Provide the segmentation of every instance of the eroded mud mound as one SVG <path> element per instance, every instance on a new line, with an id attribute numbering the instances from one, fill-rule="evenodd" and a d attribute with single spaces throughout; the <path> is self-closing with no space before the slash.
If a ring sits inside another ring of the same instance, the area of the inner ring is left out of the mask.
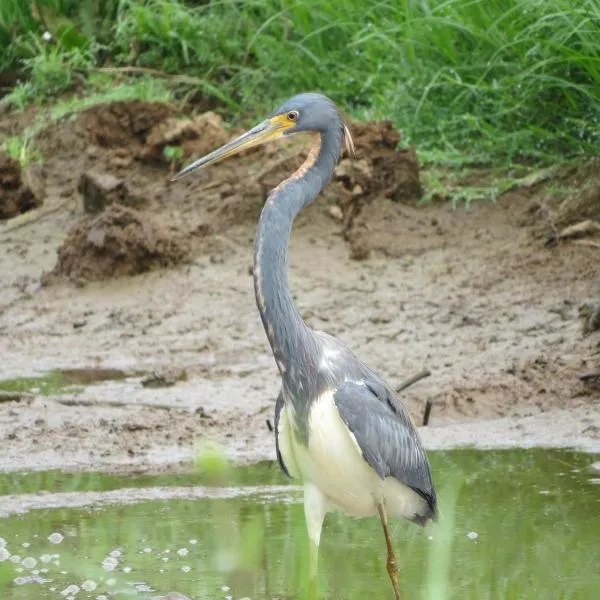
<path id="1" fill-rule="evenodd" d="M 145 142 L 146 138 L 151 129 L 158 123 L 174 115 L 175 111 L 169 104 L 135 101 L 133 102 L 117 102 L 95 106 L 81 113 L 79 121 L 94 142 L 102 147 L 128 147 L 137 142 L 141 147 Z"/>
<path id="2" fill-rule="evenodd" d="M 91 107 L 73 119 L 60 121 L 43 131 L 39 140 L 45 159 L 42 187 L 51 195 L 77 198 L 80 210 L 98 215 L 115 203 L 152 215 L 161 216 L 187 232 L 206 231 L 222 235 L 239 226 L 254 227 L 268 193 L 295 170 L 305 159 L 312 142 L 310 136 L 294 136 L 288 140 L 254 149 L 169 185 L 170 176 L 184 164 L 219 147 L 241 132 L 227 129 L 218 115 L 208 112 L 192 117 L 182 116 L 169 104 L 142 102 L 119 102 Z M 341 227 L 346 237 L 358 250 L 353 255 L 361 255 L 356 233 L 361 222 L 360 215 L 368 215 L 385 199 L 390 202 L 414 202 L 422 193 L 417 159 L 413 150 L 396 150 L 401 137 L 388 121 L 374 123 L 352 123 L 351 128 L 356 150 L 356 158 L 344 153 L 331 181 L 313 207 L 303 212 L 295 227 L 302 228 L 308 219 L 313 224 L 318 214 L 325 228 Z M 101 275 L 81 275 L 80 270 L 88 271 L 88 265 L 75 266 L 78 254 L 67 250 L 59 262 L 59 272 L 90 278 L 109 276 L 113 269 L 111 265 L 100 268 Z M 121 269 L 118 274 L 138 272 L 144 268 L 131 266 Z M 91 223 L 86 216 L 81 231 Z M 335 226 L 324 210 L 339 223 Z"/>
<path id="3" fill-rule="evenodd" d="M 8 219 L 28 211 L 41 205 L 41 201 L 36 197 L 30 188 L 23 182 L 21 168 L 18 162 L 14 160 L 4 153 L 0 151 L 0 219 Z"/>
<path id="4" fill-rule="evenodd" d="M 334 180 L 341 184 L 342 191 L 339 204 L 342 211 L 346 232 L 351 230 L 358 215 L 374 200 L 380 198 L 387 198 L 395 202 L 413 202 L 421 197 L 423 192 L 419 174 L 419 165 L 414 148 L 398 149 L 401 136 L 389 121 L 368 123 L 353 123 L 351 127 L 356 157 L 344 157 L 336 168 Z"/>
<path id="5" fill-rule="evenodd" d="M 144 102 L 120 102 L 98 106 L 81 114 L 80 123 L 92 141 L 100 147 L 112 149 L 117 159 L 112 161 L 128 166 L 133 159 L 159 163 L 166 163 L 186 157 L 205 153 L 227 141 L 229 137 L 224 128 L 220 116 L 212 112 L 207 112 L 189 119 L 176 116 L 174 108 L 167 104 Z M 167 146 L 172 148 L 171 152 L 164 153 Z"/>
<path id="6" fill-rule="evenodd" d="M 54 270 L 45 278 L 45 283 L 51 283 L 54 279 L 64 277 L 74 280 L 100 280 L 117 276 L 138 274 L 159 267 L 172 266 L 185 260 L 190 254 L 190 245 L 186 234 L 174 227 L 164 225 L 146 214 L 118 204 L 114 204 L 107 207 L 100 215 L 85 217 L 72 228 L 66 240 L 58 250 L 58 260 Z"/>

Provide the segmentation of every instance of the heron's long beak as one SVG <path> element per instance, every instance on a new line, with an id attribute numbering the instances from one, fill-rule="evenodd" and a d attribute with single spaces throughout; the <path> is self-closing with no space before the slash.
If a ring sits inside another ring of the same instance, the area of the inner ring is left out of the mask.
<path id="1" fill-rule="evenodd" d="M 184 177 L 194 170 L 211 165 L 234 155 L 242 151 L 281 137 L 291 125 L 279 116 L 263 121 L 263 122 L 220 148 L 190 164 L 173 177 L 170 181 L 174 181 Z"/>

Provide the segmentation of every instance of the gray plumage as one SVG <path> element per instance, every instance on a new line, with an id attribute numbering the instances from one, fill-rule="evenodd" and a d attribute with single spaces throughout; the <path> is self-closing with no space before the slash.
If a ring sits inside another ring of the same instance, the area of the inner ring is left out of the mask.
<path id="1" fill-rule="evenodd" d="M 421 511 L 410 518 L 421 526 L 429 519 L 437 519 L 437 498 L 428 461 L 420 440 L 409 414 L 384 381 L 356 357 L 352 351 L 341 341 L 323 332 L 308 330 L 314 340 L 314 345 L 319 348 L 319 366 L 312 376 L 317 385 L 307 393 L 296 390 L 296 396 L 288 400 L 293 403 L 298 403 L 298 397 L 309 404 L 325 390 L 333 390 L 335 403 L 342 419 L 355 437 L 364 458 L 382 480 L 392 477 L 416 492 L 423 500 Z M 275 407 L 275 432 L 277 458 L 282 471 L 291 478 L 280 451 L 278 437 L 280 414 L 285 402 L 283 388 L 278 395 Z"/>
<path id="2" fill-rule="evenodd" d="M 185 168 L 174 179 L 266 141 L 301 132 L 313 132 L 316 142 L 303 165 L 269 194 L 261 213 L 254 248 L 254 282 L 256 299 L 261 319 L 282 379 L 282 387 L 275 406 L 276 453 L 279 464 L 288 476 L 300 477 L 304 483 L 305 512 L 311 555 L 311 596 L 316 588 L 317 558 L 323 521 L 327 511 L 338 509 L 357 517 L 379 514 L 385 534 L 388 553 L 388 569 L 396 599 L 400 600 L 397 571 L 387 518 L 387 512 L 423 524 L 437 516 L 437 500 L 428 462 L 417 432 L 406 410 L 384 382 L 355 356 L 343 342 L 308 327 L 299 314 L 289 289 L 287 268 L 288 244 L 294 219 L 300 210 L 311 202 L 330 179 L 344 144 L 352 149 L 351 135 L 333 102 L 321 94 L 309 93 L 292 97 L 267 119 L 246 133 Z"/>

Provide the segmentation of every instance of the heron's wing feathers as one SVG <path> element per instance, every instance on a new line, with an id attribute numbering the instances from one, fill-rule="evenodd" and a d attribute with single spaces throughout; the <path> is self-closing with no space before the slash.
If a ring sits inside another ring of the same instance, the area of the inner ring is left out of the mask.
<path id="1" fill-rule="evenodd" d="M 363 383 L 347 382 L 338 387 L 334 395 L 335 402 L 341 417 L 354 436 L 367 463 L 374 469 L 381 479 L 391 476 L 412 489 L 424 498 L 431 509 L 435 514 L 436 496 L 431 476 L 429 464 L 417 433 L 407 413 L 401 406 L 397 406 L 389 389 L 380 381 L 373 379 Z"/>
<path id="2" fill-rule="evenodd" d="M 285 464 L 280 450 L 279 443 L 279 425 L 281 413 L 284 404 L 283 394 L 281 390 L 276 401 L 275 410 L 274 425 L 275 431 L 276 451 L 277 459 L 281 469 L 288 477 L 292 478 Z"/>

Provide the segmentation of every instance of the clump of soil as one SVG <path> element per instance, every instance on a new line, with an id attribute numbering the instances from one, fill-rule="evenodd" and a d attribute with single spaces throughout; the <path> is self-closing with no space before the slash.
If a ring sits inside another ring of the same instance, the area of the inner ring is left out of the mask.
<path id="1" fill-rule="evenodd" d="M 340 183 L 344 192 L 341 196 L 340 201 L 346 231 L 352 229 L 355 220 L 368 204 L 378 198 L 387 198 L 395 202 L 413 202 L 422 196 L 423 190 L 419 175 L 419 165 L 414 148 L 397 149 L 401 138 L 398 131 L 394 129 L 390 121 L 382 121 L 371 123 L 354 123 L 351 128 L 355 147 L 356 158 L 346 157 L 341 160 L 335 171 L 334 180 Z"/>
<path id="2" fill-rule="evenodd" d="M 92 171 L 86 171 L 81 176 L 78 186 L 78 190 L 83 198 L 83 206 L 86 213 L 91 214 L 96 214 L 102 211 L 109 205 L 116 203 L 139 208 L 144 206 L 144 199 L 136 196 L 129 188 L 126 181 L 113 176 L 109 173 L 105 173 Z"/>
<path id="3" fill-rule="evenodd" d="M 167 163 L 171 161 L 179 161 L 184 157 L 203 154 L 226 142 L 230 138 L 223 126 L 221 117 L 213 112 L 207 112 L 189 119 L 177 117 L 174 108 L 167 104 L 137 101 L 135 102 L 119 102 L 97 106 L 82 113 L 79 119 L 80 125 L 84 128 L 92 142 L 102 148 L 111 149 L 113 163 L 118 166 L 129 166 L 133 160 L 140 160 L 152 163 Z M 169 156 L 163 151 L 168 145 L 176 151 Z"/>
<path id="4" fill-rule="evenodd" d="M 99 215 L 85 217 L 74 225 L 65 241 L 58 250 L 58 260 L 54 269 L 45 279 L 45 283 L 49 283 L 58 276 L 76 280 L 101 280 L 112 277 L 138 274 L 159 267 L 171 266 L 183 262 L 190 254 L 190 245 L 186 235 L 176 228 L 163 225 L 151 217 L 133 209 L 117 204 L 111 204 Z"/>
<path id="5" fill-rule="evenodd" d="M 266 145 L 199 172 L 180 182 L 169 184 L 170 176 L 185 162 L 214 150 L 239 133 L 225 128 L 219 116 L 211 112 L 187 118 L 181 117 L 170 104 L 135 101 L 93 106 L 79 114 L 76 119 L 63 120 L 42 131 L 38 140 L 45 158 L 41 187 L 53 196 L 67 197 L 81 194 L 83 210 L 88 214 L 62 249 L 56 272 L 75 278 L 93 279 L 141 272 L 154 252 L 140 244 L 126 245 L 120 233 L 124 226 L 114 227 L 109 215 L 122 215 L 118 212 L 108 212 L 107 221 L 95 223 L 91 218 L 117 204 L 133 209 L 140 224 L 147 218 L 138 211 L 168 220 L 194 236 L 194 232 L 210 232 L 225 236 L 235 226 L 255 225 L 267 194 L 298 167 L 306 157 L 311 141 L 309 137 L 297 136 L 277 144 Z M 369 216 L 380 202 L 414 202 L 422 193 L 417 159 L 413 150 L 396 150 L 401 137 L 388 121 L 376 123 L 356 123 L 351 126 L 357 157 L 344 156 L 335 171 L 332 180 L 313 207 L 304 213 L 297 226 L 302 227 L 305 218 L 314 221 L 316 212 L 323 215 L 323 204 L 330 210 L 329 214 L 338 221 L 357 258 L 368 256 L 369 248 L 359 240 L 362 224 L 357 222 L 359 215 Z M 110 224 L 110 235 L 88 234 L 100 224 L 104 228 Z M 87 264 L 87 256 L 93 256 L 92 265 Z M 101 249 L 93 240 L 102 239 Z"/>
<path id="6" fill-rule="evenodd" d="M 130 102 L 116 102 L 94 106 L 80 114 L 79 123 L 88 133 L 91 140 L 101 147 L 120 147 L 143 146 L 148 134 L 156 124 L 174 115 L 176 110 L 169 104 L 138 101 Z"/>
<path id="7" fill-rule="evenodd" d="M 230 136 L 224 128 L 221 117 L 213 112 L 207 112 L 190 119 L 168 118 L 157 124 L 150 130 L 146 139 L 146 146 L 140 157 L 142 158 L 158 162 L 166 160 L 164 149 L 168 146 L 181 149 L 181 156 L 200 156 L 206 154 L 227 142 Z"/>
<path id="8" fill-rule="evenodd" d="M 591 182 L 588 186 L 583 189 L 569 195 L 560 205 L 557 212 L 555 223 L 557 227 L 565 227 L 586 220 L 592 220 L 600 222 L 600 181 L 596 180 Z"/>
<path id="9" fill-rule="evenodd" d="M 361 186 L 365 194 L 378 194 L 397 202 L 414 201 L 422 196 L 423 190 L 419 176 L 419 166 L 414 148 L 397 149 L 401 139 L 400 133 L 387 121 L 352 124 L 352 135 L 355 147 L 355 161 L 349 158 L 343 159 L 336 169 L 336 179 L 343 182 L 347 189 L 353 190 L 356 185 Z"/>
<path id="10" fill-rule="evenodd" d="M 19 163 L 4 153 L 0 151 L 0 219 L 6 220 L 28 211 L 41 205 L 41 200 L 36 197 L 29 186 L 23 182 L 21 168 Z"/>
<path id="11" fill-rule="evenodd" d="M 555 168 L 552 179 L 552 185 L 535 190 L 534 199 L 521 220 L 521 225 L 534 225 L 533 233 L 536 237 L 545 238 L 547 246 L 554 246 L 558 241 L 592 237 L 597 237 L 600 230 L 600 178 L 599 174 L 600 160 L 596 158 L 579 165 L 571 165 Z"/>

